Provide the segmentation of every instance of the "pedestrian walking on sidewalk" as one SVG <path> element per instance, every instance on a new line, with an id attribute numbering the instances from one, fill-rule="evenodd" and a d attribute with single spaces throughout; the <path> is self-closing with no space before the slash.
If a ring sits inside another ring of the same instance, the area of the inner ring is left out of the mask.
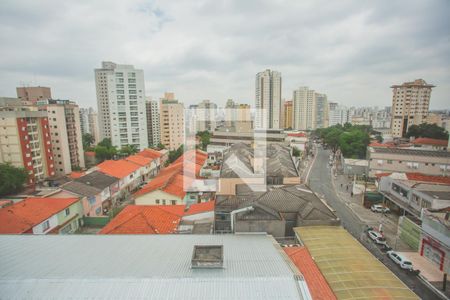
<path id="1" fill-rule="evenodd" d="M 353 191 L 351 191 L 351 197 L 353 197 Z"/>
<path id="2" fill-rule="evenodd" d="M 349 187 L 347 184 L 346 189 L 348 192 Z"/>

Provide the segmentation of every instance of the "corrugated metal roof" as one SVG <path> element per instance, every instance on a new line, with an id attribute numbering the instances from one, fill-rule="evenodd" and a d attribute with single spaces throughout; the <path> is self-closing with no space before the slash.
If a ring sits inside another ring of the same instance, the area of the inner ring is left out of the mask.
<path id="1" fill-rule="evenodd" d="M 108 299 L 129 298 L 140 299 L 303 299 L 294 271 L 290 268 L 271 237 L 264 235 L 154 235 L 150 236 L 124 235 L 74 235 L 68 236 L 57 235 L 53 236 L 0 236 L 0 288 L 3 298 L 44 298 L 67 299 L 71 298 Z M 224 245 L 224 269 L 190 269 L 193 245 Z"/>

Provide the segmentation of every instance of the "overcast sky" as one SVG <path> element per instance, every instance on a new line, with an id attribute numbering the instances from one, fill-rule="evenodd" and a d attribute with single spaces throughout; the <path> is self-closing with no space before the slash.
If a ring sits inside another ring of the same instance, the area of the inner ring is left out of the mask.
<path id="1" fill-rule="evenodd" d="M 73 99 L 83 106 L 96 106 L 94 71 L 105 60 L 134 65 L 144 70 L 146 85 L 146 95 L 157 99 L 166 91 L 173 91 L 180 100 L 190 105 L 206 98 L 223 105 L 228 98 L 247 103 L 254 104 L 255 74 L 267 68 L 281 71 L 283 79 L 283 98 L 291 99 L 293 90 L 300 86 L 306 86 L 328 95 L 328 99 L 350 106 L 374 105 L 383 106 L 392 104 L 390 85 L 421 78 L 437 86 L 432 92 L 431 109 L 450 108 L 450 0 L 400 1 L 328 1 L 254 1 L 248 0 L 226 1 L 176 1 L 172 0 L 158 1 L 125 0 L 86 1 L 0 0 L 0 96 L 16 96 L 15 87 L 25 85 L 51 86 L 54 98 Z"/>

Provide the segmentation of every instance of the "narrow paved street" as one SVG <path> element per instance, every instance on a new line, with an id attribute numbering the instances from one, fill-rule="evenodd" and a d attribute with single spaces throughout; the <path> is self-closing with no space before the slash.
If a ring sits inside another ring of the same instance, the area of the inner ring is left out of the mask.
<path id="1" fill-rule="evenodd" d="M 345 228 L 357 239 L 375 256 L 403 281 L 406 285 L 418 294 L 421 299 L 439 299 L 435 293 L 430 289 L 416 276 L 408 272 L 401 269 L 388 258 L 386 254 L 381 251 L 380 248 L 370 241 L 366 236 L 364 230 L 366 226 L 345 203 L 338 195 L 333 185 L 330 167 L 328 164 L 330 152 L 329 150 L 323 150 L 319 145 L 315 159 L 312 163 L 311 170 L 307 177 L 307 181 L 311 189 L 322 198 L 334 209 L 336 214 L 341 220 L 342 226 Z"/>

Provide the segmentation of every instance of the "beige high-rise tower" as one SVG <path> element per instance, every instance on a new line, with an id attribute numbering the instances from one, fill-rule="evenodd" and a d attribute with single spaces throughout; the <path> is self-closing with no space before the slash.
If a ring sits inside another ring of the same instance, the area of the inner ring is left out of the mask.
<path id="1" fill-rule="evenodd" d="M 184 119 L 184 108 L 183 104 L 178 102 L 175 98 L 174 93 L 165 93 L 165 97 L 160 99 L 160 128 L 161 142 L 167 149 L 172 150 L 176 149 L 184 143 L 184 132 L 185 128 Z"/>
<path id="2" fill-rule="evenodd" d="M 419 125 L 426 122 L 428 114 L 430 101 L 431 91 L 434 85 L 428 84 L 422 79 L 418 79 L 412 82 L 406 82 L 401 85 L 394 85 L 390 87 L 393 88 L 392 113 L 392 117 L 391 128 L 393 137 L 404 137 L 411 125 Z"/>
<path id="3" fill-rule="evenodd" d="M 268 69 L 256 74 L 256 80 L 255 105 L 256 109 L 255 122 L 255 128 L 282 128 L 284 124 L 282 124 L 282 113 L 283 111 L 281 95 L 282 81 L 281 74 L 282 73 Z"/>

